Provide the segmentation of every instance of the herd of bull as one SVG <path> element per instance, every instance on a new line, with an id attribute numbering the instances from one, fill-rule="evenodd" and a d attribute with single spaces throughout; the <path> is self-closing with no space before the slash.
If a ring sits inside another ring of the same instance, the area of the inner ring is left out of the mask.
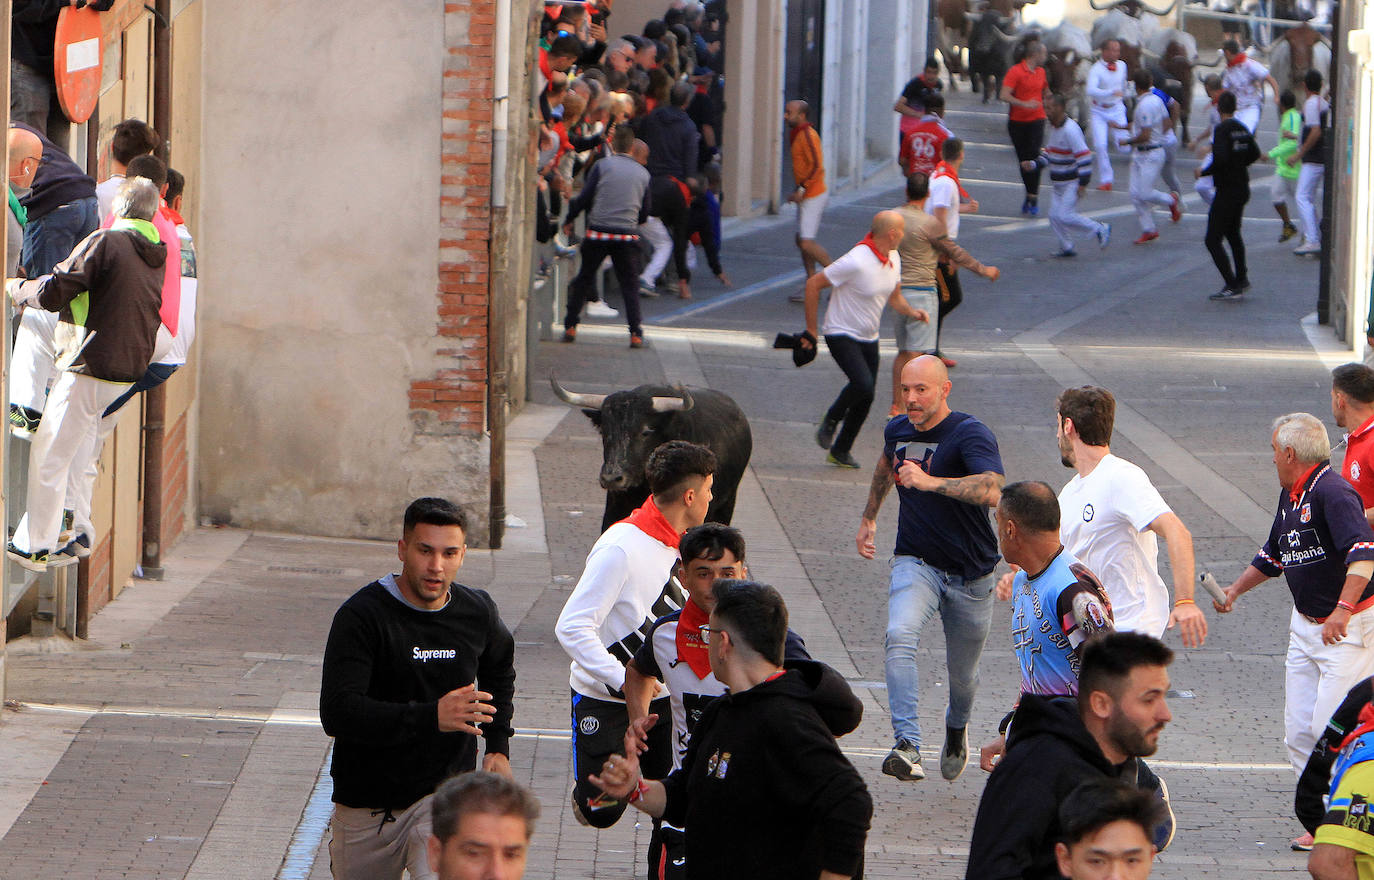
<path id="1" fill-rule="evenodd" d="M 1104 42 L 1117 39 L 1128 70 L 1149 69 L 1158 85 L 1180 102 L 1182 138 L 1188 140 L 1188 119 L 1195 84 L 1206 74 L 1199 68 L 1220 68 L 1225 62 L 1219 50 L 1212 61 L 1200 59 L 1196 38 L 1189 32 L 1163 24 L 1179 1 L 1173 0 L 1166 8 L 1154 8 L 1139 0 L 1089 0 L 1093 9 L 1105 12 L 1094 21 L 1090 33 L 1066 21 L 1047 29 L 1022 24 L 1021 11 L 1027 0 L 938 0 L 937 13 L 940 24 L 939 51 L 950 74 L 951 89 L 957 87 L 957 77 L 966 73 L 974 91 L 983 90 L 985 102 L 998 94 L 1003 76 L 1018 57 L 1017 47 L 1037 36 L 1049 52 L 1045 73 L 1051 90 L 1068 97 L 1070 112 L 1086 129 L 1089 109 L 1084 90 L 1088 70 Z M 1329 80 L 1331 49 L 1325 38 L 1305 20 L 1283 31 L 1270 45 L 1258 47 L 1267 51 L 1267 66 L 1281 87 L 1303 95 L 1302 79 L 1307 69 L 1317 69 Z M 970 11 L 970 3 L 977 2 L 979 11 Z M 968 54 L 967 70 L 964 63 L 964 51 Z"/>

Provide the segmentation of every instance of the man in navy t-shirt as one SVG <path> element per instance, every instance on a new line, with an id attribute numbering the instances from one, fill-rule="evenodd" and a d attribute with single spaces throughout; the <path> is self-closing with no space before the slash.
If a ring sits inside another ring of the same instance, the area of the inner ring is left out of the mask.
<path id="1" fill-rule="evenodd" d="M 947 402 L 951 387 L 946 368 L 937 356 L 924 355 L 909 362 L 901 373 L 901 394 L 908 412 L 889 421 L 857 538 L 859 554 L 871 560 L 875 555 L 876 514 L 894 481 L 898 487 L 899 513 L 896 547 L 891 567 L 885 670 L 896 745 L 881 765 L 884 773 L 909 782 L 925 778 L 920 759 L 921 734 L 917 718 L 918 677 L 916 659 L 920 632 L 931 616 L 940 613 L 946 637 L 950 694 L 946 717 L 946 737 L 940 763 L 943 778 L 957 779 L 967 762 L 967 724 L 978 681 L 978 663 L 991 626 L 993 570 L 1000 556 L 988 509 L 997 506 L 1004 477 L 997 441 L 988 427 L 969 414 L 952 411 Z"/>

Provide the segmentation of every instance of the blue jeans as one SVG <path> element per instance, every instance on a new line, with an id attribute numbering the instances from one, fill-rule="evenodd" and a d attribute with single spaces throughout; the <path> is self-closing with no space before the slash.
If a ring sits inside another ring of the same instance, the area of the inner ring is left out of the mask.
<path id="1" fill-rule="evenodd" d="M 30 279 L 51 273 L 53 267 L 68 257 L 78 243 L 97 229 L 99 224 L 97 199 L 91 196 L 62 205 L 39 218 L 30 220 L 25 229 L 20 261 Z"/>
<path id="2" fill-rule="evenodd" d="M 972 580 L 932 567 L 916 557 L 899 555 L 892 558 L 889 600 L 889 614 L 885 645 L 885 673 L 895 738 L 920 746 L 921 736 L 918 718 L 918 683 L 917 652 L 921 630 L 934 614 L 940 613 L 945 635 L 950 697 L 945 719 L 947 727 L 960 728 L 967 726 L 978 683 L 979 660 L 990 629 L 994 602 L 992 595 L 995 582 L 993 573 Z"/>

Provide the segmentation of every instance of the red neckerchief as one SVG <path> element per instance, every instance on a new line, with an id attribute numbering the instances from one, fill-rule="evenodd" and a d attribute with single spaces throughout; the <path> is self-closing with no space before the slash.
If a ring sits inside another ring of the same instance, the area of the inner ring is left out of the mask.
<path id="1" fill-rule="evenodd" d="M 690 188 L 686 184 L 672 176 L 672 180 L 680 190 L 683 198 L 684 204 L 690 206 L 693 201 Z"/>
<path id="2" fill-rule="evenodd" d="M 1366 704 L 1360 711 L 1357 717 L 1357 724 L 1334 751 L 1339 752 L 1344 750 L 1347 745 L 1357 738 L 1374 729 L 1374 704 Z"/>
<path id="3" fill-rule="evenodd" d="M 540 48 L 538 56 L 538 67 L 546 82 L 551 82 L 553 72 L 547 50 Z"/>
<path id="4" fill-rule="evenodd" d="M 859 244 L 866 245 L 875 255 L 883 266 L 888 266 L 890 262 L 888 254 L 881 251 L 871 233 L 869 232 Z"/>
<path id="5" fill-rule="evenodd" d="M 661 543 L 675 549 L 679 546 L 680 534 L 665 518 L 650 496 L 643 504 L 622 521 L 630 524 Z"/>
<path id="6" fill-rule="evenodd" d="M 961 199 L 966 199 L 970 197 L 968 192 L 963 188 L 959 180 L 957 171 L 946 162 L 942 160 L 937 165 L 934 171 L 931 175 L 931 179 L 946 177 L 952 178 L 956 184 Z"/>
<path id="7" fill-rule="evenodd" d="M 1227 64 L 1228 68 L 1237 66 L 1244 63 L 1249 59 L 1245 52 L 1240 52 L 1229 60 Z"/>
<path id="8" fill-rule="evenodd" d="M 766 678 L 763 683 L 769 682 L 777 679 L 784 675 L 786 671 L 785 669 L 778 669 L 777 671 Z"/>
<path id="9" fill-rule="evenodd" d="M 695 88 L 695 93 L 701 95 L 706 95 L 710 93 L 707 87 L 703 85 L 696 85 Z"/>
<path id="10" fill-rule="evenodd" d="M 1304 472 L 1302 476 L 1296 481 L 1290 491 L 1289 495 L 1291 504 L 1296 505 L 1301 497 L 1309 479 L 1313 473 L 1323 466 L 1323 463 L 1319 462 Z"/>
<path id="11" fill-rule="evenodd" d="M 812 128 L 809 122 L 802 122 L 802 123 L 792 128 L 789 132 L 789 147 L 793 144 L 799 135 L 806 129 Z"/>
<path id="12" fill-rule="evenodd" d="M 689 666 L 698 679 L 703 679 L 711 673 L 708 646 L 701 638 L 700 627 L 709 622 L 709 614 L 701 608 L 689 597 L 680 614 L 675 639 L 678 658 Z"/>
<path id="13" fill-rule="evenodd" d="M 1106 64 L 1106 69 L 1110 72 L 1115 72 L 1116 68 L 1116 62 L 1110 62 Z"/>
<path id="14" fill-rule="evenodd" d="M 175 210 L 164 205 L 161 209 L 170 220 L 177 226 L 184 225 L 185 222 L 181 215 Z"/>

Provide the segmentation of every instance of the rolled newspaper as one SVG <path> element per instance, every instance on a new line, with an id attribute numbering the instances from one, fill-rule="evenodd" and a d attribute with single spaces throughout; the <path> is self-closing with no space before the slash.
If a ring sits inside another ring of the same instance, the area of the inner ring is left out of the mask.
<path id="1" fill-rule="evenodd" d="M 1226 595 L 1224 591 L 1210 572 L 1203 572 L 1198 578 L 1200 586 L 1219 604 L 1225 605 L 1227 601 Z"/>

